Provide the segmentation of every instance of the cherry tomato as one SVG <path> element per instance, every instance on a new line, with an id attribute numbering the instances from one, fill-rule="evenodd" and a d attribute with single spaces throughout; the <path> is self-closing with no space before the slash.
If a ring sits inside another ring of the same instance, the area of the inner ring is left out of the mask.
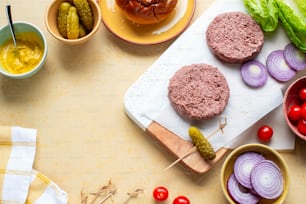
<path id="1" fill-rule="evenodd" d="M 301 107 L 297 105 L 293 105 L 289 110 L 288 114 L 288 118 L 293 121 L 298 121 L 301 117 Z"/>
<path id="2" fill-rule="evenodd" d="M 304 135 L 306 135 L 306 120 L 301 119 L 301 121 L 300 119 L 297 125 L 297 128 L 300 133 Z"/>
<path id="3" fill-rule="evenodd" d="M 165 201 L 168 197 L 169 194 L 167 188 L 162 186 L 160 186 L 156 187 L 153 191 L 153 196 L 156 201 Z"/>
<path id="4" fill-rule="evenodd" d="M 305 101 L 301 107 L 301 116 L 305 121 L 306 119 L 306 103 Z"/>
<path id="5" fill-rule="evenodd" d="M 299 96 L 301 100 L 306 101 L 306 87 L 302 88 L 299 92 Z"/>
<path id="6" fill-rule="evenodd" d="M 260 127 L 257 132 L 257 135 L 260 140 L 264 142 L 268 142 L 271 138 L 273 134 L 273 130 L 270 126 L 266 125 L 264 125 Z"/>
<path id="7" fill-rule="evenodd" d="M 190 202 L 188 198 L 184 196 L 179 196 L 174 199 L 172 204 L 190 204 Z"/>

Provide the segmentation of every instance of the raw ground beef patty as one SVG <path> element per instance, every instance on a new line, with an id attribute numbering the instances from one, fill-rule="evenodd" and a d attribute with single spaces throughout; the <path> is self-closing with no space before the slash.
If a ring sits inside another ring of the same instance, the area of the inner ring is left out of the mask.
<path id="1" fill-rule="evenodd" d="M 217 68 L 210 65 L 204 64 L 193 64 L 191 65 L 185 66 L 178 70 L 170 80 L 168 88 L 168 96 L 172 106 L 177 113 L 181 116 L 186 119 L 193 120 L 204 120 L 220 114 L 225 108 L 228 102 L 230 93 L 228 84 L 224 76 Z"/>
<path id="2" fill-rule="evenodd" d="M 264 42 L 264 35 L 259 25 L 253 20 L 251 16 L 242 12 L 227 12 L 219 15 L 215 17 L 211 23 L 210 23 L 206 32 L 206 38 L 208 46 L 214 55 L 221 60 L 228 63 L 240 64 L 246 61 L 254 58 L 261 50 L 263 46 Z"/>

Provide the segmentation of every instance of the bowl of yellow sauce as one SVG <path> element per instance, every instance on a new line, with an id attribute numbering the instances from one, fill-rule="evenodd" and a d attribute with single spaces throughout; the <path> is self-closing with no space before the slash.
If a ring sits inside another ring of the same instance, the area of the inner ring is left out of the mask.
<path id="1" fill-rule="evenodd" d="M 0 73 L 8 77 L 19 79 L 26 78 L 31 76 L 38 72 L 44 65 L 46 60 L 48 47 L 46 39 L 42 31 L 36 26 L 30 23 L 26 22 L 14 22 L 13 27 L 14 25 L 15 35 L 16 35 L 17 47 L 14 46 L 14 45 L 8 25 L 4 26 L 0 29 Z"/>

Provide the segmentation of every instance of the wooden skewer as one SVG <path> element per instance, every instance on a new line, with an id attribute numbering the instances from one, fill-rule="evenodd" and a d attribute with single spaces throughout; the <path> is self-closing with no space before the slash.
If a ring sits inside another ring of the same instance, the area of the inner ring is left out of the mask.
<path id="1" fill-rule="evenodd" d="M 135 191 L 127 193 L 129 197 L 128 196 L 127 200 L 123 203 L 126 204 L 131 200 L 129 199 L 135 198 L 141 193 L 145 192 L 144 191 L 142 188 L 137 188 Z"/>
<path id="2" fill-rule="evenodd" d="M 187 157 L 191 154 L 197 151 L 197 147 L 195 146 L 192 148 L 172 163 L 166 168 L 163 170 L 167 170 L 169 169 L 178 163 L 182 160 Z M 221 131 L 223 135 L 224 131 L 223 130 L 226 125 L 227 125 L 227 121 L 225 117 L 224 122 L 223 124 L 219 118 L 219 126 L 216 130 L 211 133 L 206 137 L 207 139 L 214 135 L 219 131 Z"/>
<path id="3" fill-rule="evenodd" d="M 116 191 L 116 189 L 117 188 L 113 187 L 110 186 L 111 189 L 109 191 L 103 199 L 99 201 L 99 204 L 102 204 L 103 203 L 108 199 L 113 197 Z"/>
<path id="4" fill-rule="evenodd" d="M 115 189 L 111 191 L 100 201 L 99 200 L 99 204 L 103 204 L 104 202 L 115 194 Z"/>
<path id="5" fill-rule="evenodd" d="M 196 146 L 195 146 L 192 148 L 183 155 L 176 160 L 172 163 L 166 168 L 164 169 L 166 170 L 170 169 L 172 167 L 188 156 L 197 150 Z"/>
<path id="6" fill-rule="evenodd" d="M 109 184 L 105 186 L 102 186 L 97 193 L 90 193 L 95 196 L 91 202 L 91 204 L 94 204 L 98 198 L 99 197 L 103 195 L 104 195 L 104 198 L 98 202 L 100 203 L 98 204 L 101 204 L 105 202 L 105 201 L 114 195 L 116 191 L 116 187 L 110 182 L 112 181 L 109 181 Z"/>
<path id="7" fill-rule="evenodd" d="M 87 204 L 88 196 L 89 195 L 85 195 L 85 194 L 82 190 L 81 192 L 81 204 Z"/>

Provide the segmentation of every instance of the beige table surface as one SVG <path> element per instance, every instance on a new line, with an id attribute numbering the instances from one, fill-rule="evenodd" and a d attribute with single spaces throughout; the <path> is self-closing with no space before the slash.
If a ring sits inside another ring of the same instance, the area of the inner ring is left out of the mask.
<path id="1" fill-rule="evenodd" d="M 76 46 L 69 46 L 61 44 L 48 33 L 44 24 L 44 17 L 47 6 L 53 0 L 1 0 L 0 5 L 0 26 L 6 25 L 5 4 L 12 4 L 13 20 L 23 20 L 31 22 L 40 27 L 46 35 L 49 45 L 49 51 L 47 61 L 42 70 L 31 78 L 22 80 L 15 80 L 0 76 L 0 125 L 14 125 L 38 129 L 37 151 L 34 168 L 46 175 L 67 192 L 69 197 L 69 204 L 81 203 L 80 192 L 94 192 L 110 180 L 117 186 L 117 192 L 112 200 L 105 203 L 123 203 L 127 198 L 127 193 L 141 187 L 145 191 L 137 198 L 133 199 L 128 203 L 155 203 L 152 198 L 152 189 L 158 185 L 166 185 L 171 193 L 167 203 L 171 203 L 174 197 L 181 194 L 188 196 L 193 204 L 208 203 L 227 203 L 222 193 L 219 180 L 220 170 L 224 158 L 208 173 L 201 177 L 195 178 L 186 174 L 178 165 L 166 172 L 161 171 L 174 160 L 154 143 L 125 115 L 123 105 L 123 98 L 126 91 L 131 85 L 166 49 L 173 41 L 153 46 L 139 46 L 126 43 L 112 35 L 102 24 L 94 39 L 84 45 Z M 306 185 L 306 143 L 297 139 L 296 150 L 292 153 L 282 153 L 289 166 L 291 179 L 290 191 L 285 203 L 305 203 Z M 197 0 L 197 6 L 193 22 L 211 4 L 212 0 Z"/>

